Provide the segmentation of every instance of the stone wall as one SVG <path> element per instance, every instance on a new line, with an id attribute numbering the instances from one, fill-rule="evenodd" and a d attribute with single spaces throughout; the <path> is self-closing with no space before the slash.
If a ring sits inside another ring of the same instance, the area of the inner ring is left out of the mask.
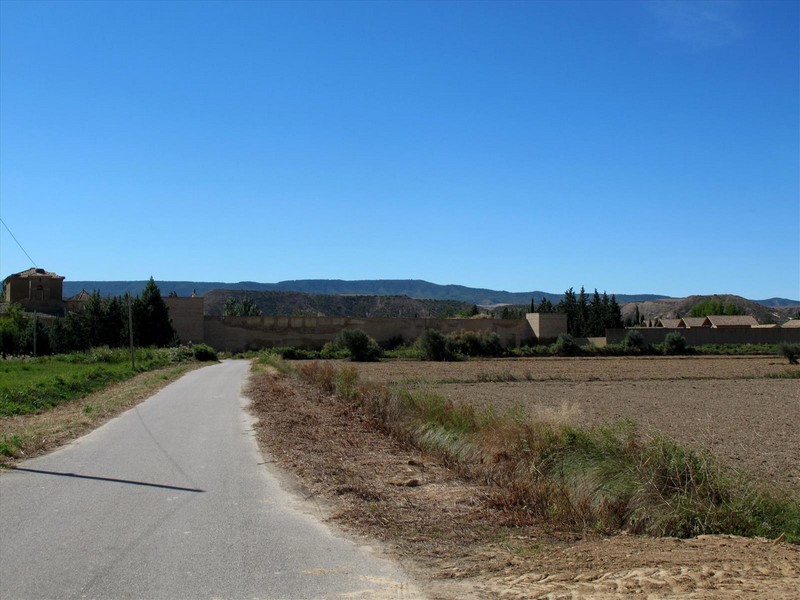
<path id="1" fill-rule="evenodd" d="M 165 301 L 178 336 L 182 342 L 206 343 L 219 350 L 236 351 L 251 350 L 274 346 L 290 346 L 308 348 L 319 348 L 336 337 L 342 329 L 361 329 L 379 342 L 388 342 L 402 338 L 403 342 L 413 342 L 427 329 L 435 329 L 447 334 L 462 330 L 484 333 L 495 332 L 505 345 L 514 346 L 535 343 L 540 337 L 547 342 L 566 330 L 566 315 L 531 313 L 524 320 L 490 319 L 385 318 L 309 317 L 221 317 L 203 316 L 203 298 L 173 298 L 165 297 Z"/>
<path id="2" fill-rule="evenodd" d="M 787 342 L 800 343 L 800 328 L 712 328 L 705 327 L 701 328 L 636 328 L 646 344 L 662 343 L 668 333 L 676 332 L 683 336 L 689 346 L 709 344 L 775 344 Z M 621 343 L 629 329 L 606 329 L 606 338 L 609 344 Z"/>
<path id="3" fill-rule="evenodd" d="M 478 332 L 496 332 L 505 345 L 514 346 L 551 341 L 566 330 L 566 315 L 554 313 L 528 313 L 525 320 L 478 319 L 390 318 L 302 317 L 219 317 L 203 316 L 203 298 L 168 298 L 163 299 L 170 310 L 170 316 L 181 342 L 205 342 L 219 350 L 236 351 L 254 350 L 274 346 L 290 346 L 306 348 L 319 348 L 336 337 L 342 329 L 361 329 L 379 342 L 387 342 L 401 338 L 405 342 L 413 342 L 427 329 L 435 329 L 447 334 L 462 330 Z M 663 342 L 666 335 L 673 331 L 681 334 L 689 345 L 716 344 L 774 344 L 786 342 L 800 343 L 800 328 L 638 328 L 645 342 L 650 344 Z M 579 341 L 601 346 L 606 339 L 608 344 L 621 343 L 628 329 L 607 329 L 605 338 L 593 338 Z"/>
<path id="4" fill-rule="evenodd" d="M 564 313 L 527 313 L 526 318 L 530 325 L 536 339 L 540 341 L 550 341 L 554 340 L 561 334 L 567 332 L 567 315 Z"/>
<path id="5" fill-rule="evenodd" d="M 204 313 L 204 302 L 202 297 L 164 297 L 163 299 L 169 311 L 171 321 L 178 337 L 183 343 L 201 343 L 205 341 Z"/>
<path id="6" fill-rule="evenodd" d="M 517 345 L 533 342 L 533 333 L 527 320 L 470 319 L 381 318 L 305 317 L 228 317 L 222 318 L 205 316 L 204 321 L 204 341 L 219 350 L 238 351 L 254 350 L 272 346 L 290 346 L 308 348 L 319 348 L 336 337 L 339 331 L 346 329 L 361 329 L 379 342 L 387 342 L 401 338 L 406 342 L 412 342 L 427 329 L 435 329 L 447 334 L 462 330 L 478 332 L 496 332 L 505 345 Z"/>

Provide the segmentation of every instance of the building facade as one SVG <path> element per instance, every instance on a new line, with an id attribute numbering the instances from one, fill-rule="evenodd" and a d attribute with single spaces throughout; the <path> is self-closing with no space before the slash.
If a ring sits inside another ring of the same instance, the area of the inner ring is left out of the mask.
<path id="1" fill-rule="evenodd" d="M 64 315 L 66 306 L 62 298 L 64 276 L 38 268 L 31 268 L 25 271 L 8 276 L 3 282 L 3 301 L 7 303 L 19 303 L 26 312 L 38 312 L 55 315 Z"/>

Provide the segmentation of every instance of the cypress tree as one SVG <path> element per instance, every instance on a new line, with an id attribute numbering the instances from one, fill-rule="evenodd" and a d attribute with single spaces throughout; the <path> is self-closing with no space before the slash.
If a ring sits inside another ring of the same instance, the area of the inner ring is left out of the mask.
<path id="1" fill-rule="evenodd" d="M 134 338 L 138 346 L 166 346 L 173 342 L 175 336 L 175 332 L 172 326 L 168 310 L 158 287 L 151 276 L 143 291 L 141 297 L 134 298 L 132 310 L 133 314 Z"/>

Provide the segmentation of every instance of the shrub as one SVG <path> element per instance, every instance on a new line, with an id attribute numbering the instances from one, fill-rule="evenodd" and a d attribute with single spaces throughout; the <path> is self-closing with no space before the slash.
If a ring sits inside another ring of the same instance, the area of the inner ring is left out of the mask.
<path id="1" fill-rule="evenodd" d="M 269 349 L 270 352 L 277 355 L 286 360 L 307 360 L 320 358 L 320 352 L 291 346 L 285 347 L 273 347 Z"/>
<path id="2" fill-rule="evenodd" d="M 441 332 L 431 329 L 426 329 L 418 340 L 422 360 L 439 361 L 451 361 L 456 359 L 456 355 L 447 339 Z"/>
<path id="3" fill-rule="evenodd" d="M 779 350 L 782 355 L 787 358 L 790 364 L 798 364 L 798 359 L 800 356 L 800 344 L 794 343 L 783 343 L 779 345 Z"/>
<path id="4" fill-rule="evenodd" d="M 622 342 L 622 346 L 625 351 L 634 353 L 639 352 L 643 349 L 644 341 L 640 332 L 634 329 L 627 332 Z"/>
<path id="5" fill-rule="evenodd" d="M 322 359 L 345 359 L 350 357 L 350 352 L 345 348 L 338 347 L 335 342 L 327 342 L 319 353 L 319 357 Z"/>
<path id="6" fill-rule="evenodd" d="M 419 345 L 415 343 L 413 344 L 398 346 L 391 350 L 386 350 L 383 355 L 390 358 L 403 359 L 412 359 L 421 360 L 422 357 Z"/>
<path id="7" fill-rule="evenodd" d="M 195 359 L 202 362 L 209 361 L 214 361 L 218 360 L 217 354 L 214 348 L 206 344 L 197 344 L 192 347 L 192 353 Z"/>
<path id="8" fill-rule="evenodd" d="M 505 352 L 501 341 L 498 335 L 494 332 L 487 332 L 481 333 L 463 330 L 445 337 L 454 353 L 472 357 L 491 357 L 502 356 Z"/>
<path id="9" fill-rule="evenodd" d="M 405 345 L 405 341 L 402 335 L 396 335 L 383 342 L 379 343 L 380 347 L 385 351 L 389 351 Z"/>
<path id="10" fill-rule="evenodd" d="M 561 333 L 558 337 L 551 350 L 555 354 L 566 356 L 570 356 L 578 354 L 580 352 L 580 348 L 574 338 L 574 337 L 566 333 Z"/>
<path id="11" fill-rule="evenodd" d="M 666 335 L 664 342 L 664 354 L 672 355 L 685 353 L 687 349 L 686 339 L 679 333 L 673 332 Z"/>
<path id="12" fill-rule="evenodd" d="M 547 345 L 524 345 L 510 350 L 511 354 L 515 356 L 528 357 L 549 356 L 551 352 L 551 347 Z"/>
<path id="13" fill-rule="evenodd" d="M 381 356 L 382 352 L 376 341 L 370 337 L 363 331 L 359 329 L 346 330 L 339 331 L 333 345 L 341 348 L 345 348 L 349 351 L 351 361 L 362 362 L 369 362 L 378 360 Z"/>

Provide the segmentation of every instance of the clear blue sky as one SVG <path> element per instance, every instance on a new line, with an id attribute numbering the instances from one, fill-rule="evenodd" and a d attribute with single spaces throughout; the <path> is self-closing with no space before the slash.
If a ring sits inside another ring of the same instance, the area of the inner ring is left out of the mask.
<path id="1" fill-rule="evenodd" d="M 16 2 L 0 2 L 0 215 L 38 265 L 74 280 L 155 279 L 207 281 L 408 278 L 508 290 L 561 292 L 571 286 L 621 293 L 734 293 L 758 299 L 774 296 L 800 298 L 800 61 L 798 1 L 656 2 Z M 0 228 L 0 276 L 32 266 L 4 228 Z"/>

